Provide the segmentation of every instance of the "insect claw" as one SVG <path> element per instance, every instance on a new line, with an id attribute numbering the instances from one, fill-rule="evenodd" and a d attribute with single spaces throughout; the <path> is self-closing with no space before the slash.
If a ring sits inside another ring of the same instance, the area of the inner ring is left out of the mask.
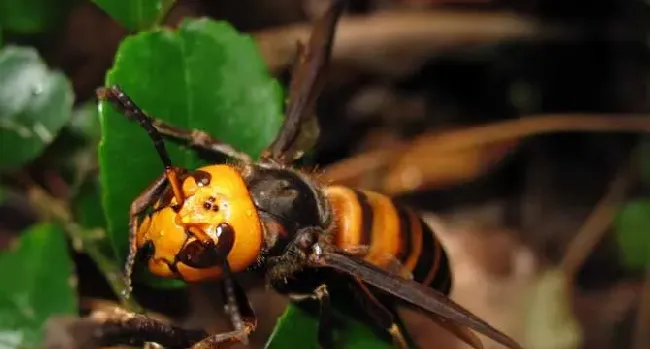
<path id="1" fill-rule="evenodd" d="M 103 87 L 100 87 L 96 89 L 96 94 L 98 98 L 98 99 L 103 101 L 108 99 L 109 92 L 108 92 L 107 88 Z"/>

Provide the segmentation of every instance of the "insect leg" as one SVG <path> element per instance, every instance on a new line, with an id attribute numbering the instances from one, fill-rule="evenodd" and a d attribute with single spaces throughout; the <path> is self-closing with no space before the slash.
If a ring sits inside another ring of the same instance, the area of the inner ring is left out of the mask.
<path id="1" fill-rule="evenodd" d="M 253 309 L 242 287 L 237 283 L 232 274 L 227 263 L 224 263 L 224 279 L 222 285 L 222 290 L 225 301 L 226 299 L 225 311 L 229 316 L 235 330 L 210 336 L 195 344 L 191 349 L 210 349 L 223 348 L 237 343 L 248 344 L 248 335 L 256 329 L 257 323 L 257 319 Z"/>
<path id="2" fill-rule="evenodd" d="M 238 151 L 231 146 L 214 138 L 204 131 L 196 129 L 186 129 L 168 124 L 161 120 L 154 119 L 153 124 L 160 133 L 168 137 L 177 139 L 189 143 L 192 147 L 209 152 L 227 156 L 245 162 L 252 162 L 252 160 L 247 154 Z"/>
<path id="3" fill-rule="evenodd" d="M 257 318 L 250 302 L 241 285 L 235 280 L 227 264 L 224 268 L 226 277 L 224 279 L 222 290 L 224 298 L 226 301 L 225 312 L 229 315 L 236 330 L 241 330 L 245 328 L 249 328 L 250 332 L 254 331 L 257 325 Z M 247 344 L 247 338 L 245 338 L 243 342 Z"/>
<path id="4" fill-rule="evenodd" d="M 394 346 L 399 349 L 408 349 L 409 347 L 400 327 L 395 320 L 395 316 L 393 311 L 384 305 L 374 296 L 366 285 L 357 280 L 357 282 L 352 285 L 352 290 L 361 303 L 368 316 L 380 327 L 386 330 L 392 336 Z"/>
<path id="5" fill-rule="evenodd" d="M 166 174 L 163 173 L 133 201 L 130 207 L 129 230 L 129 252 L 126 263 L 125 268 L 126 287 L 125 296 L 128 297 L 132 290 L 131 281 L 131 276 L 137 251 L 136 240 L 139 219 L 138 216 L 144 212 L 149 207 L 154 204 L 162 193 L 167 183 L 167 179 Z"/>
<path id="6" fill-rule="evenodd" d="M 318 330 L 318 341 L 321 348 L 326 349 L 334 348 L 332 339 L 333 335 L 332 330 L 332 312 L 329 293 L 327 289 L 326 285 L 321 285 L 314 290 L 312 294 L 291 294 L 290 297 L 293 301 L 298 302 L 309 300 L 317 300 L 320 304 L 320 312 Z"/>

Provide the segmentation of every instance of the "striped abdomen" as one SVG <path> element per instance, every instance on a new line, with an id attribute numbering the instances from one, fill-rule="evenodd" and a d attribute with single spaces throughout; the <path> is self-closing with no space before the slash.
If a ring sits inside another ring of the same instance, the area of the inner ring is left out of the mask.
<path id="1" fill-rule="evenodd" d="M 377 192 L 356 190 L 339 186 L 332 186 L 325 189 L 325 194 L 332 208 L 337 226 L 334 242 L 338 247 L 345 249 L 353 249 L 359 246 L 369 246 L 369 251 L 365 258 L 368 262 L 384 267 L 388 267 L 386 256 L 391 256 L 398 260 L 413 276 L 414 280 L 422 284 L 430 286 L 448 295 L 452 280 L 447 256 L 442 246 L 430 228 L 413 212 L 395 204 L 391 198 Z"/>

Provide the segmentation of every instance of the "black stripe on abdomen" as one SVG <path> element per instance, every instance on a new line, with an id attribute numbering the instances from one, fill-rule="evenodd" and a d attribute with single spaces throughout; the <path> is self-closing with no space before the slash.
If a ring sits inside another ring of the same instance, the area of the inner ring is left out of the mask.
<path id="1" fill-rule="evenodd" d="M 359 230 L 359 245 L 370 246 L 372 237 L 373 223 L 374 215 L 372 206 L 369 203 L 366 194 L 361 191 L 355 190 L 354 191 L 358 199 L 358 203 L 361 209 L 361 220 Z"/>
<path id="2" fill-rule="evenodd" d="M 399 238 L 401 242 L 402 246 L 401 250 L 396 257 L 401 263 L 405 263 L 408 258 L 413 252 L 413 247 L 411 229 L 410 223 L 411 221 L 410 217 L 407 211 L 398 205 L 394 203 L 392 204 L 396 209 L 399 221 Z"/>
<path id="3" fill-rule="evenodd" d="M 437 268 L 435 274 L 428 286 L 448 295 L 451 288 L 451 274 L 449 266 L 448 258 L 442 246 L 437 246 L 440 242 L 433 239 L 437 239 L 429 226 L 420 220 L 418 222 L 422 228 L 422 249 L 415 268 L 413 272 L 414 279 L 418 282 L 423 283 L 433 268 Z"/>

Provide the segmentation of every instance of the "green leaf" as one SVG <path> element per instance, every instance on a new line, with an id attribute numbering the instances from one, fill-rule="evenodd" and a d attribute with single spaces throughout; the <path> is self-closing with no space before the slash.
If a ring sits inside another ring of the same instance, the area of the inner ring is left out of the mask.
<path id="1" fill-rule="evenodd" d="M 69 186 L 70 194 L 74 196 L 79 187 L 83 184 L 88 176 L 93 175 L 97 165 L 97 149 L 101 136 L 101 132 L 96 100 L 74 108 L 71 118 L 66 126 L 62 128 L 55 140 L 40 154 L 34 165 L 54 170 Z"/>
<path id="2" fill-rule="evenodd" d="M 175 2 L 174 0 L 92 0 L 96 4 L 116 20 L 129 30 L 134 31 L 138 31 L 150 29 L 161 22 L 166 14 Z"/>
<path id="3" fill-rule="evenodd" d="M 64 74 L 57 71 L 52 71 L 43 63 L 34 49 L 10 46 L 0 50 L 0 149 L 3 149 L 3 154 L 0 158 L 0 170 L 14 169 L 32 160 L 40 154 L 46 146 L 50 144 L 61 129 L 68 121 L 70 117 L 74 98 L 72 87 Z"/>
<path id="4" fill-rule="evenodd" d="M 4 280 L 0 285 L 0 345 L 4 348 L 31 348 L 40 347 L 44 322 L 52 315 L 76 315 L 78 311 L 73 263 L 69 254 L 64 231 L 55 224 L 38 224 L 26 230 L 13 248 L 0 254 L 0 273 Z"/>
<path id="5" fill-rule="evenodd" d="M 87 229 L 102 228 L 106 226 L 105 218 L 101 204 L 100 184 L 92 180 L 90 180 L 83 183 L 73 202 L 73 211 L 75 219 L 80 225 Z"/>
<path id="6" fill-rule="evenodd" d="M 106 80 L 106 85 L 119 84 L 134 101 L 152 116 L 180 127 L 201 129 L 254 157 L 258 156 L 276 135 L 282 123 L 283 91 L 279 83 L 270 77 L 253 38 L 238 33 L 227 23 L 200 19 L 183 21 L 178 31 L 160 30 L 138 34 L 125 39 L 118 50 L 116 61 Z M 109 105 L 100 103 L 100 120 L 102 127 L 102 139 L 99 152 L 104 211 L 107 218 L 109 236 L 120 259 L 124 260 L 128 247 L 128 216 L 130 203 L 157 177 L 162 173 L 163 167 L 147 134 L 137 123 L 128 120 Z M 174 165 L 193 168 L 206 163 L 198 158 L 196 153 L 171 142 L 166 143 Z"/>
<path id="7" fill-rule="evenodd" d="M 282 315 L 277 322 L 273 332 L 269 338 L 267 343 L 264 349 L 281 349 L 294 347 L 298 342 L 303 349 L 318 349 L 317 340 L 317 332 L 318 324 L 317 320 L 293 304 L 289 304 Z"/>
<path id="8" fill-rule="evenodd" d="M 23 0 L 19 1 L 9 0 L 0 0 L 0 26 L 16 33 L 32 34 L 41 33 L 56 28 L 63 20 L 68 12 L 79 0 L 60 0 L 56 1 L 44 0 Z"/>
<path id="9" fill-rule="evenodd" d="M 629 268 L 642 270 L 647 266 L 650 261 L 650 232 L 650 199 L 645 198 L 630 202 L 624 205 L 619 212 L 615 222 L 618 243 L 622 253 L 623 260 Z"/>
<path id="10" fill-rule="evenodd" d="M 96 102 L 89 102 L 75 108 L 74 110 L 68 126 L 72 132 L 90 141 L 97 142 L 100 140 L 101 136 L 101 126 L 100 126 L 98 110 Z"/>
<path id="11" fill-rule="evenodd" d="M 283 314 L 278 321 L 264 349 L 282 349 L 295 347 L 299 346 L 302 349 L 319 349 L 317 339 L 318 323 L 318 319 L 295 305 L 290 303 Z M 336 348 L 347 349 L 395 349 L 392 343 L 379 339 L 375 333 L 366 325 L 356 320 L 344 317 L 337 311 L 333 311 L 333 322 L 340 325 L 333 330 L 333 334 Z"/>

